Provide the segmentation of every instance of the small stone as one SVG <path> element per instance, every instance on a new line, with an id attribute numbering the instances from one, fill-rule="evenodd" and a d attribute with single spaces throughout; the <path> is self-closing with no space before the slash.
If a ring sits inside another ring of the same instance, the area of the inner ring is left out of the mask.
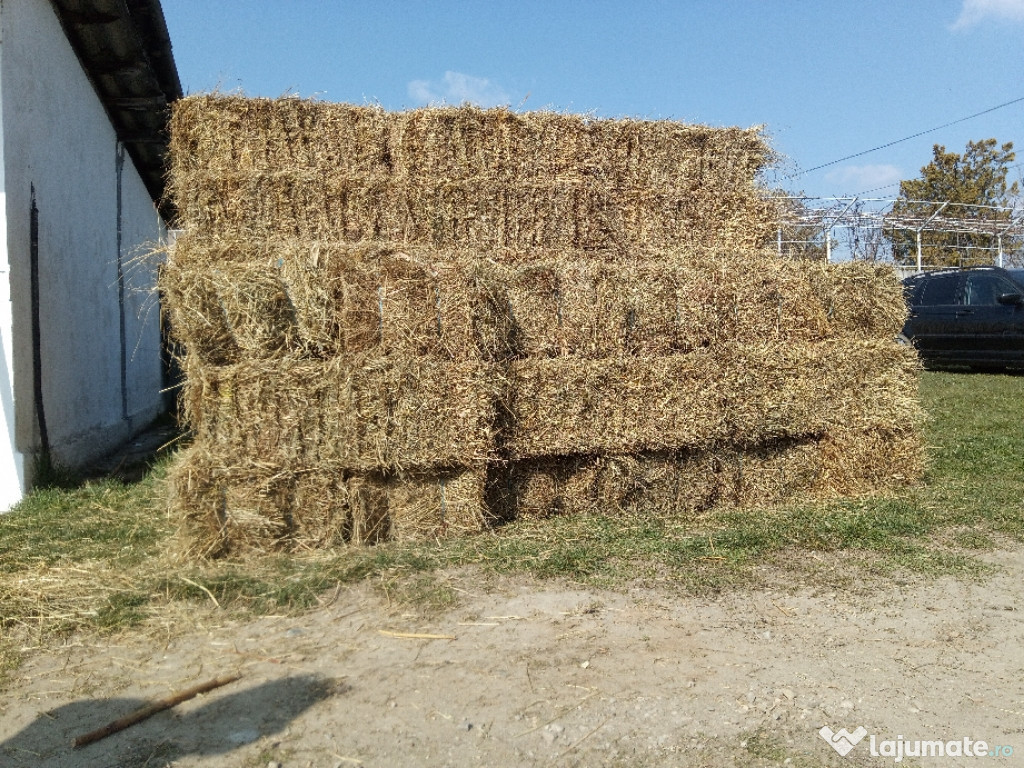
<path id="1" fill-rule="evenodd" d="M 580 666 L 581 668 L 585 669 L 589 668 L 590 664 L 589 660 L 581 663 Z"/>
<path id="2" fill-rule="evenodd" d="M 779 693 L 787 699 L 791 701 L 794 697 L 792 690 L 788 689 L 780 689 Z"/>
<path id="3" fill-rule="evenodd" d="M 285 632 L 286 637 L 295 637 L 304 634 L 304 630 L 300 628 L 291 628 Z"/>
<path id="4" fill-rule="evenodd" d="M 840 703 L 840 707 L 844 709 L 853 709 L 854 705 L 851 701 L 845 700 Z"/>
<path id="5" fill-rule="evenodd" d="M 472 723 L 468 721 L 463 721 L 458 728 L 461 730 L 470 731 L 473 727 Z"/>
<path id="6" fill-rule="evenodd" d="M 770 630 L 766 631 L 761 634 L 762 638 L 766 640 L 771 640 L 772 635 Z"/>
<path id="7" fill-rule="evenodd" d="M 275 761 L 271 761 L 267 763 L 267 768 L 282 768 L 282 764 L 279 762 Z"/>

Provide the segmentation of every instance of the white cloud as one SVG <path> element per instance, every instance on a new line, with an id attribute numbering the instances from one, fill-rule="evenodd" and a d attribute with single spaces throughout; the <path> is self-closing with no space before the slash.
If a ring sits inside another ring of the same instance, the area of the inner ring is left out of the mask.
<path id="1" fill-rule="evenodd" d="M 487 79 L 447 70 L 440 81 L 414 80 L 409 83 L 407 88 L 409 96 L 419 105 L 462 104 L 467 102 L 483 107 L 490 107 L 508 104 L 512 100 L 507 92 L 497 84 Z"/>
<path id="2" fill-rule="evenodd" d="M 1024 0 L 964 0 L 958 20 L 952 25 L 952 29 L 957 30 L 965 29 L 976 25 L 984 21 L 1024 22 Z"/>
<path id="3" fill-rule="evenodd" d="M 893 165 L 880 164 L 876 165 L 856 165 L 844 166 L 825 174 L 825 180 L 836 189 L 836 194 L 854 194 L 877 190 L 897 183 L 904 178 L 901 169 Z"/>

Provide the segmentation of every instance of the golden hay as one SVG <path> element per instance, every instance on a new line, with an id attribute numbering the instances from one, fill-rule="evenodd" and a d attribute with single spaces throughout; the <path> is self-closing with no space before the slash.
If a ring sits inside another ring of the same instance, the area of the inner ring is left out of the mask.
<path id="1" fill-rule="evenodd" d="M 757 248 L 771 239 L 777 215 L 773 204 L 755 187 L 716 190 L 713 200 L 699 200 L 691 189 L 657 191 L 613 189 L 590 179 L 578 180 L 551 179 L 511 184 L 496 180 L 402 182 L 386 176 L 352 176 L 340 172 L 291 170 L 269 175 L 229 173 L 215 175 L 197 171 L 180 175 L 174 195 L 181 226 L 195 235 L 263 239 L 279 237 L 350 242 L 376 240 L 444 248 L 464 247 L 529 249 L 534 248 L 596 250 L 601 249 L 699 247 L 733 249 Z"/>
<path id="2" fill-rule="evenodd" d="M 282 465 L 329 465 L 337 469 L 363 472 L 467 466 L 483 462 L 492 454 L 494 409 L 505 384 L 496 369 L 478 362 L 449 362 L 420 357 L 379 357 L 351 354 L 322 361 L 294 359 L 250 361 L 220 368 L 186 364 L 187 380 L 182 398 L 186 420 L 201 445 L 223 457 L 255 457 Z"/>
<path id="3" fill-rule="evenodd" d="M 492 526 L 493 519 L 485 501 L 486 469 L 465 469 L 438 475 L 410 475 L 384 478 L 377 476 L 354 477 L 350 482 L 353 517 L 353 543 L 376 543 L 382 541 L 409 541 L 432 540 L 478 533 Z"/>
<path id="4" fill-rule="evenodd" d="M 455 360 L 494 356 L 494 289 L 477 271 L 446 263 L 431 263 L 397 249 L 380 246 L 334 247 L 288 242 L 269 249 L 252 248 L 237 242 L 212 245 L 185 237 L 161 277 L 162 286 L 174 310 L 176 339 L 205 362 L 219 364 L 275 356 L 329 357 L 340 354 L 370 352 L 379 355 L 432 356 Z"/>
<path id="5" fill-rule="evenodd" d="M 177 460 L 169 475 L 169 503 L 171 511 L 180 521 L 179 538 L 187 554 L 194 557 L 209 558 L 255 551 L 323 548 L 343 543 L 351 529 L 350 512 L 345 486 L 330 475 L 313 475 L 247 459 L 239 464 L 211 454 L 196 445 Z"/>
<path id="6" fill-rule="evenodd" d="M 552 455 L 615 454 L 700 448 L 723 442 L 755 445 L 782 439 L 820 435 L 839 426 L 853 429 L 870 428 L 881 424 L 914 425 L 920 417 L 916 388 L 918 363 L 914 352 L 893 342 L 840 341 L 819 343 L 788 343 L 773 345 L 734 345 L 682 355 L 648 358 L 611 358 L 592 361 L 578 358 L 528 359 L 511 363 L 508 428 L 502 437 L 503 449 L 514 459 Z"/>
<path id="7" fill-rule="evenodd" d="M 170 474 L 170 507 L 181 522 L 179 536 L 187 552 L 194 557 L 206 558 L 269 550 L 290 551 L 389 541 L 431 540 L 480 532 L 493 522 L 484 501 L 486 469 L 450 471 L 435 475 L 386 476 L 345 474 L 327 466 L 281 466 L 249 459 L 238 465 L 195 447 L 178 459 Z"/>
<path id="8" fill-rule="evenodd" d="M 666 121 L 612 120 L 546 111 L 517 113 L 506 108 L 482 109 L 470 106 L 431 108 L 386 113 L 383 109 L 296 99 L 253 99 L 234 96 L 198 95 L 175 102 L 171 123 L 171 154 L 177 170 L 202 170 L 220 173 L 236 170 L 271 173 L 282 169 L 341 170 L 352 173 L 385 172 L 396 177 L 463 180 L 486 176 L 515 181 L 543 178 L 594 178 L 615 186 L 681 187 L 722 186 L 729 178 L 752 179 L 773 157 L 759 129 L 717 128 Z"/>
<path id="9" fill-rule="evenodd" d="M 835 264 L 807 263 L 806 274 L 819 303 L 824 308 L 830 324 L 848 335 L 863 338 L 892 338 L 901 332 L 907 312 L 902 286 L 893 269 L 889 266 L 857 261 Z"/>
<path id="10" fill-rule="evenodd" d="M 457 535 L 483 530 L 499 519 L 570 512 L 692 514 L 720 505 L 769 504 L 797 495 L 868 492 L 915 480 L 922 469 L 914 353 L 893 343 L 906 312 L 899 286 L 887 269 L 786 262 L 765 255 L 779 215 L 755 177 L 772 156 L 758 131 L 465 107 L 400 112 L 297 100 L 202 96 L 179 101 L 172 116 L 170 189 L 185 230 L 160 277 L 176 340 L 185 347 L 183 410 L 197 440 L 172 474 L 172 499 L 193 552 L 201 556 Z"/>
<path id="11" fill-rule="evenodd" d="M 566 514 L 632 515 L 654 517 L 689 516 L 720 507 L 747 507 L 773 505 L 797 498 L 822 498 L 878 492 L 897 488 L 920 479 L 923 473 L 922 447 L 917 432 L 880 428 L 866 431 L 838 430 L 823 437 L 770 442 L 749 448 L 723 446 L 697 451 L 641 453 L 607 456 L 544 457 L 492 467 L 489 492 L 492 507 L 506 520 Z"/>
<path id="12" fill-rule="evenodd" d="M 889 271 L 864 265 L 823 265 L 766 258 L 759 253 L 635 255 L 636 261 L 608 261 L 577 256 L 522 263 L 508 252 L 446 251 L 379 243 L 354 245 L 278 240 L 256 245 L 235 241 L 211 241 L 183 237 L 162 277 L 179 341 L 209 362 L 221 364 L 253 357 L 299 354 L 316 357 L 368 350 L 379 354 L 434 355 L 451 359 L 574 356 L 589 357 L 666 355 L 739 341 L 821 340 L 838 336 L 881 338 L 897 333 L 907 311 L 899 287 Z"/>

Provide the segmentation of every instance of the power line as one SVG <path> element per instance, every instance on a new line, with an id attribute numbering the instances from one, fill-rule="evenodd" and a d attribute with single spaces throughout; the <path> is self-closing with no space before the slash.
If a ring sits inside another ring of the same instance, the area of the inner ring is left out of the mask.
<path id="1" fill-rule="evenodd" d="M 901 185 L 903 181 L 898 181 L 885 185 L 862 191 L 854 194 L 853 197 L 861 197 L 868 194 Z M 1008 172 L 1020 168 L 1024 168 L 1024 163 L 1019 163 L 1006 168 Z"/>
<path id="2" fill-rule="evenodd" d="M 1020 102 L 1024 102 L 1024 97 L 1020 97 L 999 105 L 921 132 L 863 151 L 802 171 L 797 172 L 783 178 L 783 182 L 824 168 L 905 142 L 913 139 L 972 119 L 977 117 Z"/>

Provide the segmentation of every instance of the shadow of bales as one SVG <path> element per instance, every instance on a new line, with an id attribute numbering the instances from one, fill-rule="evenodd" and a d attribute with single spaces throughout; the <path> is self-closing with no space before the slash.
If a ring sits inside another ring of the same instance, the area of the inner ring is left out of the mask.
<path id="1" fill-rule="evenodd" d="M 240 747 L 280 732 L 293 720 L 318 702 L 347 691 L 346 684 L 315 676 L 305 675 L 278 679 L 228 693 L 226 688 L 183 703 L 95 743 L 74 750 L 71 745 L 75 738 L 132 713 L 150 701 L 134 698 L 85 699 L 73 702 L 41 714 L 30 724 L 0 745 L 0 764 L 7 766 L 117 768 L 131 768 L 164 765 L 185 756 L 214 756 L 228 753 Z M 231 686 L 245 685 L 243 680 Z"/>

